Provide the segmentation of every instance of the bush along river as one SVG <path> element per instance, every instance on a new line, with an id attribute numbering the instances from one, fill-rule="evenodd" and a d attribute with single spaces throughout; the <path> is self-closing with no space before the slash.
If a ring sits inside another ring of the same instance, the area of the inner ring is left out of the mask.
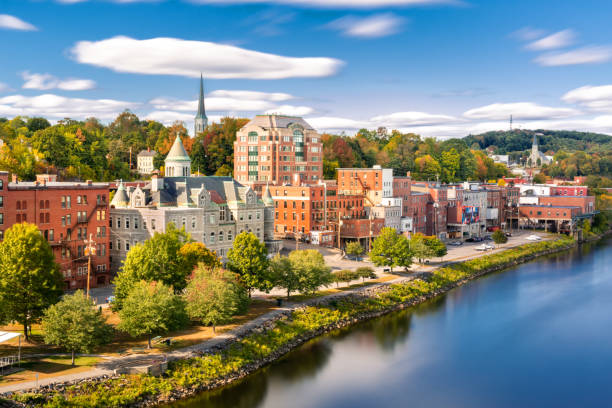
<path id="1" fill-rule="evenodd" d="M 441 295 L 480 276 L 514 266 L 547 254 L 562 253 L 578 256 L 588 249 L 574 250 L 575 240 L 560 236 L 556 241 L 532 243 L 438 269 L 408 282 L 370 287 L 340 298 L 319 300 L 317 304 L 286 313 L 276 320 L 268 321 L 241 338 L 207 354 L 171 362 L 168 371 L 161 377 L 146 375 L 129 376 L 121 375 L 76 383 L 65 383 L 5 396 L 24 405 L 54 407 L 141 407 L 158 405 L 215 389 L 221 389 L 211 394 L 203 394 L 189 406 L 205 406 L 214 404 L 206 398 L 220 398 L 221 406 L 237 406 L 231 399 L 244 396 L 247 406 L 258 406 L 253 401 L 259 398 L 261 406 L 280 406 L 268 399 L 283 396 L 281 389 L 269 390 L 271 382 L 262 380 L 280 364 L 288 364 L 296 373 L 295 382 L 306 385 L 303 395 L 291 394 L 292 406 L 331 406 L 324 400 L 326 385 L 333 385 L 333 395 L 342 396 L 348 406 L 363 402 L 363 406 L 371 405 L 360 392 L 370 388 L 366 384 L 385 388 L 385 397 L 404 398 L 393 389 L 404 391 L 425 378 L 426 359 L 437 355 L 444 363 L 441 368 L 454 368 L 448 373 L 456 382 L 447 381 L 426 403 L 445 404 L 434 399 L 453 392 L 453 383 L 460 389 L 467 386 L 462 380 L 482 381 L 496 376 L 492 367 L 485 367 L 488 371 L 481 379 L 468 377 L 471 367 L 453 366 L 450 353 L 442 347 L 475 349 L 488 362 L 498 365 L 504 360 L 507 344 L 484 341 L 484 346 L 478 343 L 491 334 L 475 330 L 503 318 L 495 308 L 498 288 L 482 288 L 482 284 L 469 285 L 477 288 L 477 294 L 493 291 L 481 305 L 491 312 L 487 317 L 478 315 L 479 310 L 474 310 L 474 315 L 454 315 L 453 308 L 466 305 L 460 301 L 450 304 L 451 311 L 443 315 L 449 327 L 456 327 L 464 333 L 467 344 L 462 344 L 449 333 L 434 331 L 419 337 L 427 346 L 413 353 L 414 360 L 402 361 L 403 354 L 393 354 L 389 361 L 377 355 L 374 341 L 369 348 L 346 350 L 340 345 L 331 349 L 331 356 L 346 355 L 345 359 L 333 365 L 333 381 L 327 377 L 323 383 L 304 383 L 298 374 L 309 364 L 303 361 L 294 362 L 289 357 L 265 371 L 257 371 L 311 340 L 326 333 L 399 310 L 411 308 L 410 318 L 413 323 L 419 312 L 432 306 L 427 299 L 436 299 L 435 304 L 445 304 L 448 300 Z M 532 290 L 521 309 L 530 314 L 536 298 L 546 299 L 565 278 L 555 275 L 567 263 L 578 262 L 564 254 L 553 263 L 548 260 L 538 261 L 536 270 L 544 274 L 540 293 Z M 253 391 L 261 396 L 220 388 L 243 378 L 247 381 L 236 386 L 264 381 Z M 403 352 L 409 355 L 414 328 L 412 323 L 408 325 L 411 333 L 406 344 L 384 337 L 380 342 L 389 343 L 395 349 L 408 348 Z M 414 371 L 416 377 L 403 378 L 391 370 L 399 364 Z M 509 326 L 507 335 L 517 332 L 518 339 L 529 334 Z M 522 375 L 533 380 L 531 368 L 526 366 Z M 326 337 L 321 343 L 335 344 L 334 337 Z M 316 378 L 326 371 L 315 367 Z M 589 348 L 589 344 L 578 344 L 576 349 Z M 344 404 L 342 400 L 330 402 L 335 406 Z M 517 276 L 517 271 L 509 270 L 509 277 Z M 452 291 L 453 299 L 464 291 Z M 391 325 L 401 327 L 391 316 Z M 439 373 L 430 378 L 433 386 Z M 427 389 L 424 383 L 414 391 Z M 590 295 L 582 293 L 583 303 Z M 473 320 L 475 327 L 464 324 Z M 472 407 L 477 401 L 466 401 Z M 503 383 L 510 378 L 497 378 Z M 515 355 L 508 363 L 516 363 Z M 546 341 L 557 342 L 554 336 Z M 293 356 L 305 351 L 300 348 Z M 494 276 L 485 282 L 496 281 Z M 467 306 L 473 306 L 470 297 Z M 360 375 L 367 379 L 362 383 Z M 352 380 L 345 384 L 344 378 Z M 470 388 L 479 385 L 470 383 Z"/>
<path id="2" fill-rule="evenodd" d="M 201 394 L 191 399 L 173 403 L 171 408 L 222 407 L 306 407 L 321 408 L 410 406 L 415 407 L 610 407 L 612 375 L 612 239 L 607 238 L 533 261 L 470 283 L 416 306 L 333 332 L 308 342 L 267 367 L 231 385 Z"/>

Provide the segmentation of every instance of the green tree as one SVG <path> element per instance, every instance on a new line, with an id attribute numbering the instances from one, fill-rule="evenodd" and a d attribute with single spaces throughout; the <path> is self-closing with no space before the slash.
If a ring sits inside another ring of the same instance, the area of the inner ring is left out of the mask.
<path id="1" fill-rule="evenodd" d="M 332 280 L 338 284 L 339 282 L 343 282 L 347 283 L 347 287 L 349 282 L 356 279 L 360 277 L 356 272 L 351 270 L 345 269 L 346 270 L 342 270 L 332 273 Z"/>
<path id="2" fill-rule="evenodd" d="M 253 289 L 257 289 L 268 292 L 273 286 L 269 274 L 269 264 L 267 248 L 253 233 L 247 232 L 242 232 L 236 236 L 232 248 L 228 251 L 227 258 L 227 265 L 228 269 L 238 274 L 244 287 L 246 288 L 250 297 Z"/>
<path id="3" fill-rule="evenodd" d="M 328 285 L 331 281 L 331 269 L 325 264 L 325 260 L 320 252 L 313 249 L 307 250 L 299 250 L 293 251 L 289 254 L 288 258 L 295 272 L 299 276 L 300 282 L 300 291 L 309 294 L 315 293 L 319 287 Z"/>
<path id="4" fill-rule="evenodd" d="M 346 253 L 349 255 L 358 256 L 364 253 L 364 249 L 358 241 L 352 241 L 348 243 L 347 242 L 345 249 Z"/>
<path id="5" fill-rule="evenodd" d="M 509 240 L 508 239 L 504 232 L 500 229 L 498 229 L 492 234 L 492 238 L 495 243 L 499 246 L 505 243 Z"/>
<path id="6" fill-rule="evenodd" d="M 210 268 L 221 267 L 222 265 L 220 259 L 216 254 L 216 252 L 209 250 L 203 243 L 197 242 L 187 242 L 179 249 L 179 254 L 183 259 L 185 263 L 185 268 L 192 271 L 197 265 L 201 263 Z"/>
<path id="7" fill-rule="evenodd" d="M 300 277 L 297 269 L 294 269 L 291 262 L 288 257 L 278 254 L 271 260 L 270 264 L 271 278 L 274 283 L 274 286 L 287 290 L 287 298 L 288 300 L 292 292 L 300 291 L 302 287 Z"/>
<path id="8" fill-rule="evenodd" d="M 546 182 L 546 176 L 541 173 L 537 173 L 533 178 L 533 183 L 538 184 L 545 184 Z"/>
<path id="9" fill-rule="evenodd" d="M 416 233 L 411 237 L 410 242 L 410 248 L 412 253 L 415 258 L 417 258 L 420 264 L 423 264 L 423 260 L 432 258 L 436 256 L 434 249 L 428 245 L 428 241 L 427 237 L 420 233 Z"/>
<path id="10" fill-rule="evenodd" d="M 183 229 L 177 230 L 173 223 L 169 223 L 165 233 L 155 233 L 153 237 L 140 244 L 133 246 L 128 253 L 122 267 L 114 281 L 115 287 L 115 300 L 112 306 L 114 310 L 118 310 L 122 307 L 123 301 L 134 285 L 142 280 L 149 282 L 158 281 L 170 286 L 178 293 L 184 289 L 187 283 L 187 277 L 193 270 L 193 265 L 182 256 L 180 251 L 184 244 L 190 241 L 190 237 Z"/>
<path id="11" fill-rule="evenodd" d="M 397 233 L 394 228 L 386 227 L 381 230 L 378 237 L 374 240 L 370 254 L 371 261 L 377 266 L 389 266 L 392 272 L 394 266 L 402 266 L 407 270 L 412 262 L 412 258 L 410 246 L 406 237 Z"/>
<path id="12" fill-rule="evenodd" d="M 374 271 L 371 267 L 360 267 L 355 270 L 356 274 L 360 277 L 361 277 L 364 283 L 366 278 L 372 279 L 376 278 L 376 275 Z"/>
<path id="13" fill-rule="evenodd" d="M 452 182 L 457 181 L 456 175 L 458 174 L 460 167 L 460 155 L 455 148 L 452 148 L 448 151 L 444 151 L 441 156 L 442 180 L 443 181 L 448 183 Z"/>
<path id="14" fill-rule="evenodd" d="M 149 350 L 151 346 L 151 339 L 153 335 L 161 335 L 173 330 L 179 329 L 185 326 L 188 320 L 185 308 L 185 303 L 181 296 L 176 295 L 171 287 L 159 282 L 151 282 L 141 281 L 132 286 L 123 302 L 123 306 L 119 313 L 120 322 L 117 326 L 118 329 L 127 333 L 132 337 L 147 336 Z"/>
<path id="15" fill-rule="evenodd" d="M 212 325 L 214 334 L 218 324 L 227 322 L 235 315 L 245 311 L 249 299 L 245 289 L 239 282 L 238 275 L 218 267 L 212 268 L 200 263 L 193 274 L 186 288 L 184 296 L 186 303 L 186 309 L 190 318 L 198 320 L 207 325 Z"/>
<path id="16" fill-rule="evenodd" d="M 92 300 L 87 298 L 81 290 L 71 295 L 65 295 L 62 300 L 51 306 L 46 310 L 42 319 L 45 343 L 60 346 L 71 353 L 72 365 L 75 365 L 75 352 L 91 353 L 96 347 L 109 341 L 112 331 L 112 327 L 106 323 L 106 319 Z"/>
<path id="17" fill-rule="evenodd" d="M 438 238 L 434 236 L 429 236 L 431 237 L 426 237 L 425 241 L 426 245 L 430 248 L 434 256 L 440 258 L 444 257 L 447 253 L 447 248 L 445 244 Z"/>
<path id="18" fill-rule="evenodd" d="M 26 223 L 16 224 L 5 231 L 4 239 L 0 244 L 0 302 L 5 316 L 23 325 L 25 339 L 29 340 L 28 328 L 42 316 L 45 309 L 58 301 L 62 293 L 63 282 L 59 267 L 54 258 L 50 245 L 35 225 Z"/>

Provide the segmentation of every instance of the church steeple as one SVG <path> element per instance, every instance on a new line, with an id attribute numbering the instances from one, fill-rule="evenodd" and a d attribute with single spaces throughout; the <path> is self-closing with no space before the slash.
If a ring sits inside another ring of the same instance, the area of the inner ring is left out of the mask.
<path id="1" fill-rule="evenodd" d="M 195 132 L 194 136 L 197 136 L 197 134 L 203 132 L 208 125 L 208 121 L 205 110 L 204 96 L 203 75 L 201 74 L 200 88 L 198 106 L 198 111 L 195 117 Z"/>

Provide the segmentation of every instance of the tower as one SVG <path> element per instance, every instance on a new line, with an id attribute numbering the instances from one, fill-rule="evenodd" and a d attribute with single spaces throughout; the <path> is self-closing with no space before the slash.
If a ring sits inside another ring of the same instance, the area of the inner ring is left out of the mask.
<path id="1" fill-rule="evenodd" d="M 165 160 L 165 177 L 187 177 L 191 176 L 191 160 L 186 151 L 180 137 L 178 134 Z"/>
<path id="2" fill-rule="evenodd" d="M 195 130 L 194 136 L 204 131 L 208 124 L 208 119 L 205 112 L 204 94 L 203 79 L 203 75 L 201 74 L 200 88 L 198 106 L 198 111 L 195 117 L 194 132 Z"/>

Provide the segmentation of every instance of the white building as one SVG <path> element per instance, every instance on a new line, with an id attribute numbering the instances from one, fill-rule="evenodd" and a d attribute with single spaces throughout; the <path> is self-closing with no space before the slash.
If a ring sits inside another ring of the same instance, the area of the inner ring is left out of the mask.
<path id="1" fill-rule="evenodd" d="M 149 149 L 140 151 L 137 156 L 137 167 L 138 173 L 142 175 L 146 175 L 151 174 L 155 170 L 153 161 L 156 154 L 156 152 Z"/>

